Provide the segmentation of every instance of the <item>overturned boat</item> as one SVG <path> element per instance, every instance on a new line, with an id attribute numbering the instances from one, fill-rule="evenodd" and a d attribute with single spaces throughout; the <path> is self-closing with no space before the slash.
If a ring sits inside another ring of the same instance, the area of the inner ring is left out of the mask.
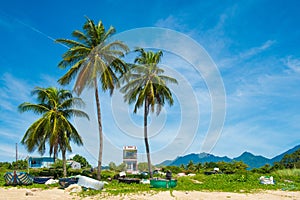
<path id="1" fill-rule="evenodd" d="M 48 180 L 55 178 L 52 176 L 46 177 L 38 176 L 33 178 L 33 183 L 41 184 L 45 184 Z"/>
<path id="2" fill-rule="evenodd" d="M 75 177 L 60 178 L 59 179 L 59 184 L 62 188 L 66 188 L 71 185 L 73 184 L 77 184 L 78 182 L 78 177 L 77 177 L 73 176 Z"/>
<path id="3" fill-rule="evenodd" d="M 29 185 L 33 183 L 33 177 L 27 173 L 25 172 L 19 172 L 13 171 L 15 172 L 9 172 L 5 173 L 4 177 L 6 186 L 7 185 Z"/>
<path id="4" fill-rule="evenodd" d="M 121 183 L 125 183 L 129 184 L 134 183 L 139 184 L 140 183 L 140 179 L 136 178 L 132 178 L 120 177 L 119 179 L 118 177 L 118 182 Z"/>

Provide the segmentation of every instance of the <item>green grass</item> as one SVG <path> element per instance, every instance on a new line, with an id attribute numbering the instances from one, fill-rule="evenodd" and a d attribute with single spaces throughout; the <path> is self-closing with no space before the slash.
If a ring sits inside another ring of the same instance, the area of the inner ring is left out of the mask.
<path id="1" fill-rule="evenodd" d="M 178 179 L 178 187 L 176 187 L 176 190 L 181 190 L 188 191 L 192 190 L 199 191 L 213 191 L 234 192 L 252 192 L 257 190 L 264 189 L 271 190 L 278 189 L 278 185 L 264 185 L 260 184 L 258 180 L 260 176 L 245 174 L 234 174 L 232 175 L 218 174 L 208 176 L 202 175 L 198 175 L 194 177 L 182 177 Z"/>
<path id="2" fill-rule="evenodd" d="M 122 196 L 131 193 L 139 194 L 148 193 L 156 193 L 160 191 L 170 191 L 171 195 L 173 190 L 180 191 L 218 191 L 227 192 L 250 193 L 255 192 L 263 190 L 281 190 L 300 191 L 300 182 L 297 174 L 284 174 L 289 172 L 280 171 L 273 174 L 268 174 L 273 176 L 277 184 L 271 185 L 264 185 L 259 183 L 259 179 L 262 174 L 257 174 L 249 172 L 242 174 L 233 174 L 229 175 L 223 174 L 217 174 L 206 176 L 208 175 L 199 174 L 193 177 L 179 177 L 177 187 L 171 190 L 167 189 L 162 189 L 150 188 L 149 185 L 137 184 L 132 184 L 118 183 L 117 181 L 113 181 L 109 184 L 105 186 L 105 191 L 95 191 L 91 190 L 82 192 L 81 195 L 86 196 L 101 194 L 102 197 L 112 195 L 120 195 Z"/>
<path id="3" fill-rule="evenodd" d="M 104 196 L 115 195 L 121 195 L 121 196 L 132 193 L 138 194 L 147 193 L 156 193 L 162 190 L 158 190 L 151 188 L 150 188 L 148 184 L 137 184 L 133 183 L 133 184 L 120 183 L 119 184 L 117 180 L 114 180 L 109 183 L 110 184 L 105 184 L 104 188 L 106 188 L 102 191 L 91 190 L 83 191 L 81 194 L 82 197 L 94 195 L 101 194 Z"/>
<path id="4" fill-rule="evenodd" d="M 288 178 L 295 177 L 300 177 L 300 169 L 287 169 L 283 170 L 279 170 L 273 173 L 281 177 L 290 177 Z"/>

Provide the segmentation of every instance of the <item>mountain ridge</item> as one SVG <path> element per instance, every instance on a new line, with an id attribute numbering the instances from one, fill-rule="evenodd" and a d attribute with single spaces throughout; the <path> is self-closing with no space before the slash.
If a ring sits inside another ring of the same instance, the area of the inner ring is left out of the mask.
<path id="1" fill-rule="evenodd" d="M 164 166 L 174 166 L 187 165 L 191 160 L 195 164 L 201 162 L 201 163 L 210 162 L 218 162 L 222 161 L 226 162 L 241 161 L 248 165 L 249 167 L 248 169 L 258 168 L 263 166 L 267 164 L 271 165 L 275 162 L 279 162 L 286 154 L 290 154 L 294 152 L 300 148 L 300 144 L 272 158 L 267 158 L 261 155 L 254 155 L 253 153 L 245 151 L 239 156 L 234 158 L 230 158 L 226 156 L 216 156 L 212 154 L 203 152 L 201 153 L 193 153 L 182 156 L 178 156 L 173 160 L 167 160 L 157 165 Z"/>

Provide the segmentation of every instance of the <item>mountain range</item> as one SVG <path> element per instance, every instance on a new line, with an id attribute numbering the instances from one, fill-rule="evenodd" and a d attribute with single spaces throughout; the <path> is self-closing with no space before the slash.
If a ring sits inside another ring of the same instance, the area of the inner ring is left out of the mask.
<path id="1" fill-rule="evenodd" d="M 245 152 L 243 153 L 239 156 L 235 158 L 230 158 L 226 156 L 221 157 L 213 155 L 213 154 L 206 153 L 202 153 L 196 154 L 194 153 L 183 156 L 179 156 L 174 160 L 167 160 L 159 164 L 161 166 L 175 166 L 186 165 L 191 161 L 195 164 L 201 162 L 199 163 L 212 162 L 218 162 L 222 161 L 227 162 L 237 161 L 241 161 L 248 165 L 250 167 L 247 169 L 259 168 L 267 164 L 271 165 L 275 162 L 279 162 L 286 154 L 290 154 L 296 151 L 300 148 L 300 145 L 298 145 L 270 159 L 260 155 L 255 155 L 249 152 Z"/>

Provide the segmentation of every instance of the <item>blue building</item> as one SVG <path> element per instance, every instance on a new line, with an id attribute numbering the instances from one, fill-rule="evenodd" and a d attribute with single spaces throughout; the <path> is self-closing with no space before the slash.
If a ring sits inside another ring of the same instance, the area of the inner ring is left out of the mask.
<path id="1" fill-rule="evenodd" d="M 47 168 L 51 167 L 52 163 L 53 165 L 55 161 L 54 158 L 50 157 L 30 157 L 29 156 L 28 161 L 29 168 L 45 168 L 43 167 Z"/>

